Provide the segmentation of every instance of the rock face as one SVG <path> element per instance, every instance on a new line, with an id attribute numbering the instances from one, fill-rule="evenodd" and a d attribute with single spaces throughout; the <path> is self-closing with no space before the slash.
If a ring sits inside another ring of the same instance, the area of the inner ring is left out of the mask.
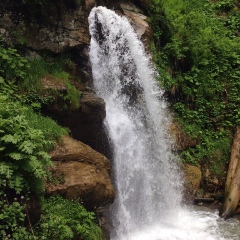
<path id="1" fill-rule="evenodd" d="M 195 196 L 202 195 L 202 197 L 209 195 L 217 194 L 218 195 L 221 191 L 222 196 L 222 191 L 224 184 L 225 177 L 214 174 L 210 167 L 210 159 L 200 166 L 194 166 L 187 164 L 184 165 L 183 168 L 185 179 L 185 183 L 184 188 L 185 198 L 190 200 L 194 198 Z M 175 142 L 175 150 L 180 153 L 183 151 L 193 147 L 194 148 L 198 143 L 198 139 L 193 138 L 184 132 L 180 123 L 175 120 L 170 126 L 169 132 L 171 136 Z M 219 152 L 214 154 L 215 160 L 222 158 L 221 157 L 221 152 Z M 196 163 L 198 160 L 196 158 Z M 201 190 L 201 195 L 200 193 Z"/>
<path id="2" fill-rule="evenodd" d="M 124 14 L 128 19 L 131 24 L 139 37 L 143 42 L 145 45 L 146 49 L 148 49 L 151 38 L 152 33 L 149 25 L 146 20 L 147 18 L 139 8 L 138 8 L 134 5 L 130 3 L 121 3 L 120 6 Z"/>
<path id="3" fill-rule="evenodd" d="M 151 34 L 150 28 L 147 22 L 145 21 L 147 17 L 143 15 L 141 11 L 137 7 L 130 3 L 120 4 L 120 0 L 111 4 L 107 1 L 103 1 L 87 0 L 83 1 L 73 0 L 66 1 L 62 0 L 58 1 L 54 0 L 49 2 L 46 4 L 36 4 L 30 3 L 22 4 L 21 2 L 13 1 L 11 3 L 7 0 L 3 0 L 0 4 L 0 35 L 4 41 L 17 45 L 22 45 L 35 50 L 49 50 L 55 53 L 63 52 L 70 49 L 77 48 L 81 49 L 90 43 L 90 37 L 88 29 L 88 15 L 92 7 L 96 5 L 109 5 L 114 8 L 117 7 L 127 16 L 137 33 L 148 45 Z"/>
<path id="4" fill-rule="evenodd" d="M 208 165 L 204 165 L 203 167 L 202 165 L 203 182 L 203 186 L 202 186 L 207 192 L 211 193 L 215 193 L 223 190 L 224 183 L 225 181 L 225 177 L 221 176 L 219 176 L 215 174 L 210 170 Z"/>
<path id="5" fill-rule="evenodd" d="M 175 142 L 175 144 L 176 150 L 181 151 L 186 150 L 187 148 L 195 146 L 197 144 L 197 140 L 195 139 L 194 139 L 187 134 L 183 132 L 182 126 L 176 121 L 174 121 L 171 125 L 169 131 L 171 136 Z"/>
<path id="6" fill-rule="evenodd" d="M 185 199 L 191 201 L 193 201 L 193 198 L 196 194 L 198 190 L 199 192 L 202 176 L 201 170 L 199 166 L 193 166 L 188 164 L 184 164 L 183 168 L 184 174 L 184 185 L 185 183 L 184 189 Z"/>
<path id="7" fill-rule="evenodd" d="M 114 199 L 114 190 L 110 180 L 110 164 L 108 159 L 85 144 L 82 143 L 67 136 L 64 136 L 61 143 L 55 149 L 51 154 L 54 165 L 52 169 L 53 176 L 51 182 L 46 183 L 46 192 L 51 195 L 55 194 L 59 194 L 69 199 L 77 198 L 82 200 L 85 206 L 91 209 L 112 203 Z"/>
<path id="8" fill-rule="evenodd" d="M 105 104 L 104 100 L 96 95 L 94 91 L 90 88 L 85 87 L 83 83 L 82 88 L 83 91 L 79 100 L 81 106 L 77 109 L 72 110 L 70 109 L 63 109 L 60 105 L 56 104 L 46 106 L 44 110 L 44 114 L 48 115 L 55 120 L 61 125 L 70 129 L 72 137 L 76 139 L 85 143 L 89 145 L 97 151 L 103 154 L 109 158 L 111 158 L 110 143 L 103 125 L 103 121 L 106 116 Z M 51 89 L 55 91 L 59 91 L 60 94 L 66 89 L 62 86 L 61 81 L 58 81 L 57 84 L 51 83 L 50 81 L 46 82 L 44 78 L 43 80 L 44 88 L 47 90 Z"/>
<path id="9" fill-rule="evenodd" d="M 71 48 L 77 47 L 85 44 L 89 44 L 90 38 L 88 30 L 88 11 L 94 3 L 94 1 L 87 0 L 85 4 L 79 4 L 78 1 L 70 0 L 70 1 L 56 0 L 48 2 L 48 4 L 23 4 L 15 2 L 10 3 L 6 0 L 0 2 L 0 32 L 2 37 L 6 42 L 10 42 L 14 44 L 22 44 L 35 50 L 49 50 L 56 53 L 62 52 Z"/>

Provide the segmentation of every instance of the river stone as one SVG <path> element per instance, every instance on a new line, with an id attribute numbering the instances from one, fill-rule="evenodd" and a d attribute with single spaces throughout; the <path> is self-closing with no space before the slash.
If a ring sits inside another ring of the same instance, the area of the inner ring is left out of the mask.
<path id="1" fill-rule="evenodd" d="M 52 180 L 46 184 L 46 191 L 48 195 L 59 194 L 69 199 L 80 199 L 83 201 L 84 205 L 91 209 L 98 207 L 107 205 L 113 202 L 115 196 L 113 186 L 110 179 L 110 164 L 107 158 L 87 145 L 68 136 L 63 136 L 60 142 L 51 153 L 51 156 L 54 166 L 51 170 L 53 175 Z"/>

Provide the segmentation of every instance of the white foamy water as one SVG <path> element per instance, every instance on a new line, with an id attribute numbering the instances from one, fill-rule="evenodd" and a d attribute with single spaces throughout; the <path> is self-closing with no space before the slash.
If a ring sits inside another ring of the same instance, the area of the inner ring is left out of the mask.
<path id="1" fill-rule="evenodd" d="M 236 240 L 240 238 L 234 238 L 234 232 L 230 235 L 223 234 L 220 229 L 223 225 L 218 217 L 217 213 L 188 209 L 181 206 L 182 199 L 181 194 L 182 185 L 180 172 L 175 157 L 172 153 L 172 143 L 169 137 L 168 131 L 171 119 L 164 100 L 162 96 L 163 92 L 158 86 L 155 80 L 155 73 L 144 51 L 144 47 L 137 37 L 127 19 L 119 16 L 112 11 L 103 7 L 93 8 L 89 16 L 89 26 L 91 37 L 90 54 L 95 88 L 99 95 L 105 100 L 107 116 L 105 120 L 105 124 L 112 142 L 114 158 L 113 167 L 113 175 L 116 192 L 116 199 L 110 210 L 112 227 L 111 240 L 173 240 L 177 239 L 186 240 L 212 240 L 231 239 Z"/>
<path id="2" fill-rule="evenodd" d="M 197 206 L 195 209 L 185 209 L 183 208 L 177 213 L 178 217 L 169 224 L 164 224 L 160 222 L 142 229 L 141 231 L 135 232 L 127 237 L 124 236 L 119 239 L 138 240 L 227 240 L 240 240 L 240 227 L 238 219 L 230 219 L 226 221 L 219 218 L 217 211 L 210 211 L 209 209 L 199 210 Z"/>

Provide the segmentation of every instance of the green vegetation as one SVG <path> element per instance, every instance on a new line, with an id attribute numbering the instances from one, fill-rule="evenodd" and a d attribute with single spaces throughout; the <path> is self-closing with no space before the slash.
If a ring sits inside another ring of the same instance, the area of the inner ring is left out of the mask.
<path id="1" fill-rule="evenodd" d="M 30 109 L 23 107 L 16 102 L 12 102 L 2 101 L 0 104 L 0 149 L 2 158 L 0 164 L 0 185 L 6 184 L 7 188 L 14 189 L 18 193 L 31 188 L 37 191 L 43 190 L 43 178 L 46 178 L 46 167 L 50 165 L 50 156 L 46 153 L 45 149 L 47 150 L 54 144 L 50 140 L 46 140 L 44 132 L 40 129 L 32 127 L 28 118 L 28 113 L 32 114 Z"/>
<path id="2" fill-rule="evenodd" d="M 4 78 L 5 80 L 10 81 L 17 81 L 24 80 L 27 76 L 27 70 L 29 69 L 29 65 L 27 59 L 23 58 L 18 52 L 17 54 L 17 50 L 12 48 L 4 48 L 4 47 L 0 45 L 0 63 L 1 67 L 0 72 L 0 76 Z"/>
<path id="3" fill-rule="evenodd" d="M 240 40 L 239 36 L 240 18 L 239 1 L 229 0 L 208 1 L 204 0 L 199 1 L 193 0 L 189 1 L 181 0 L 153 0 L 149 6 L 151 18 L 150 20 L 153 27 L 155 36 L 155 41 L 153 46 L 154 58 L 161 76 L 161 83 L 167 91 L 167 96 L 171 103 L 177 117 L 183 125 L 186 132 L 198 140 L 198 145 L 183 152 L 182 157 L 183 161 L 193 163 L 209 164 L 210 168 L 217 174 L 224 174 L 223 170 L 229 159 L 232 131 L 234 127 L 240 124 L 240 100 L 239 96 L 240 82 Z"/>
<path id="4" fill-rule="evenodd" d="M 12 93 L 18 92 L 18 96 L 22 98 L 21 102 L 31 105 L 36 110 L 40 110 L 43 105 L 58 103 L 60 98 L 62 99 L 61 103 L 64 109 L 69 109 L 71 110 L 79 108 L 80 104 L 79 101 L 81 94 L 70 81 L 70 75 L 64 70 L 71 68 L 73 64 L 68 55 L 63 55 L 53 58 L 54 57 L 45 56 L 40 59 L 34 59 L 29 61 L 18 53 L 16 49 L 10 48 L 6 48 L 0 45 L 0 61 L 1 67 L 0 72 L 0 76 L 9 84 L 17 86 Z M 42 79 L 46 79 L 55 86 L 62 85 L 66 87 L 66 91 L 62 92 L 52 89 L 48 90 L 44 89 Z"/>
<path id="5" fill-rule="evenodd" d="M 25 218 L 24 210 L 26 206 L 27 205 L 23 203 L 24 198 L 23 196 L 19 199 L 16 198 L 11 202 L 10 203 L 6 195 L 1 191 L 0 192 L 0 210 L 1 208 L 0 215 L 1 224 L 0 229 L 0 236 L 2 240 L 13 239 L 20 240 L 20 239 L 24 240 L 26 239 L 31 240 L 29 239 L 34 239 L 34 235 L 30 232 L 28 230 L 25 226 L 24 222 L 26 217 Z"/>
<path id="6" fill-rule="evenodd" d="M 38 60 L 29 61 L 18 53 L 16 49 L 11 48 L 0 45 L 0 223 L 0 239 L 14 239 L 18 240 L 31 239 L 76 239 L 76 237 L 87 240 L 98 240 L 102 239 L 101 229 L 96 225 L 94 214 L 87 212 L 79 202 L 66 200 L 59 197 L 44 199 L 43 195 L 44 189 L 44 182 L 47 178 L 51 177 L 48 168 L 52 164 L 50 158 L 49 152 L 62 135 L 68 134 L 67 130 L 60 126 L 50 118 L 44 117 L 40 114 L 41 110 L 44 105 L 53 104 L 57 101 L 63 103 L 62 106 L 68 109 L 79 108 L 79 103 L 80 93 L 70 82 L 70 75 L 64 71 L 66 65 L 68 67 L 72 64 L 67 55 L 59 58 L 45 57 Z M 32 196 L 40 201 L 42 210 L 41 219 L 34 227 L 32 225 L 28 211 Z M 47 79 L 51 83 L 62 84 L 65 88 L 65 92 L 60 92 L 52 90 L 44 89 L 41 80 L 43 78 Z"/>
<path id="7" fill-rule="evenodd" d="M 77 201 L 70 201 L 62 198 L 58 196 L 55 196 L 43 201 L 42 207 L 43 213 L 41 219 L 38 224 L 36 228 L 41 233 L 39 237 L 41 239 L 61 240 L 74 239 L 77 237 L 81 237 L 81 239 L 88 240 L 102 240 L 102 233 L 100 229 L 97 225 L 95 221 L 96 220 L 94 214 L 90 212 L 87 212 L 85 208 Z"/>
<path id="8" fill-rule="evenodd" d="M 35 226 L 26 227 L 26 214 L 28 216 L 26 201 L 29 201 L 23 195 L 16 197 L 10 202 L 6 195 L 2 194 L 0 196 L 0 206 L 1 210 L 0 215 L 1 222 L 0 231 L 0 237 L 4 240 L 10 239 L 23 240 L 35 240 L 39 239 L 56 240 L 67 240 L 80 238 L 84 240 L 102 240 L 103 238 L 101 230 L 97 224 L 95 216 L 93 212 L 87 212 L 85 208 L 76 200 L 66 200 L 59 196 L 54 196 L 47 199 L 42 199 L 41 205 L 42 207 L 42 211 L 41 218 Z"/>
<path id="9" fill-rule="evenodd" d="M 52 57 L 45 55 L 44 56 L 33 59 L 30 61 L 28 61 L 29 66 L 28 77 L 24 79 L 24 81 L 20 85 L 22 89 L 30 89 L 28 88 L 36 89 L 36 88 L 40 90 L 41 88 L 41 84 L 40 80 L 43 76 L 48 75 L 52 75 L 57 74 L 61 76 L 60 72 L 61 73 L 62 73 L 64 77 L 62 78 L 65 78 L 64 72 L 66 75 L 67 73 L 63 71 L 64 68 L 66 63 L 68 63 L 69 59 L 69 55 L 64 55 L 57 57 Z"/>
<path id="10" fill-rule="evenodd" d="M 23 96 L 23 101 L 29 104 L 33 104 L 36 108 L 40 108 L 47 104 L 52 104 L 57 103 L 62 106 L 63 110 L 69 109 L 71 110 L 79 108 L 80 105 L 79 100 L 82 93 L 76 89 L 75 86 L 70 83 L 70 75 L 65 71 L 65 68 L 69 69 L 73 64 L 70 59 L 69 55 L 61 55 L 63 56 L 53 58 L 46 56 L 41 59 L 35 59 L 29 62 L 28 75 L 19 85 L 19 89 Z M 47 90 L 43 88 L 43 79 L 54 86 L 65 86 L 66 90 L 65 92 L 52 89 Z M 61 104 L 59 104 L 59 99 L 61 99 Z"/>

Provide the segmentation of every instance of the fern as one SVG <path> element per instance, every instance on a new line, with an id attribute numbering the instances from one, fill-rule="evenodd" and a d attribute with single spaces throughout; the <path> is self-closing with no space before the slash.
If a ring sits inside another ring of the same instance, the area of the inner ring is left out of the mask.
<path id="1" fill-rule="evenodd" d="M 4 162 L 0 162 L 0 174 L 1 178 L 3 178 L 3 180 L 8 179 L 10 179 L 12 176 L 14 172 L 12 165 L 13 164 L 11 164 Z M 3 175 L 4 177 L 2 177 Z"/>
<path id="2" fill-rule="evenodd" d="M 23 186 L 26 184 L 24 179 L 22 175 L 19 173 L 17 173 L 13 175 L 9 180 L 8 185 L 10 188 L 15 190 L 18 194 L 23 190 Z"/>
<path id="3" fill-rule="evenodd" d="M 44 187 L 43 181 L 47 175 L 47 167 L 51 165 L 50 157 L 47 151 L 53 145 L 53 141 L 47 138 L 45 132 L 41 129 L 32 128 L 33 124 L 28 120 L 31 115 L 30 121 L 34 114 L 31 110 L 21 105 L 20 103 L 12 101 L 0 102 L 0 150 L 1 154 L 0 169 L 0 178 L 1 182 L 0 187 L 4 183 L 8 188 L 13 189 L 18 193 L 22 191 L 26 191 L 30 188 L 31 190 L 36 192 L 43 191 Z M 39 118 L 41 122 L 44 118 Z M 5 94 L 0 94 L 0 96 Z"/>
<path id="4" fill-rule="evenodd" d="M 16 144 L 17 143 L 19 139 L 15 136 L 10 134 L 8 134 L 4 136 L 0 139 L 6 143 L 11 143 Z"/>
<path id="5" fill-rule="evenodd" d="M 23 152 L 28 154 L 32 154 L 34 152 L 34 148 L 36 148 L 35 144 L 34 144 L 28 140 L 23 141 L 19 146 L 18 149 Z"/>
<path id="6" fill-rule="evenodd" d="M 14 153 L 10 153 L 9 156 L 11 158 L 14 160 L 20 160 L 24 159 L 24 155 L 20 153 L 16 152 L 12 152 Z"/>

